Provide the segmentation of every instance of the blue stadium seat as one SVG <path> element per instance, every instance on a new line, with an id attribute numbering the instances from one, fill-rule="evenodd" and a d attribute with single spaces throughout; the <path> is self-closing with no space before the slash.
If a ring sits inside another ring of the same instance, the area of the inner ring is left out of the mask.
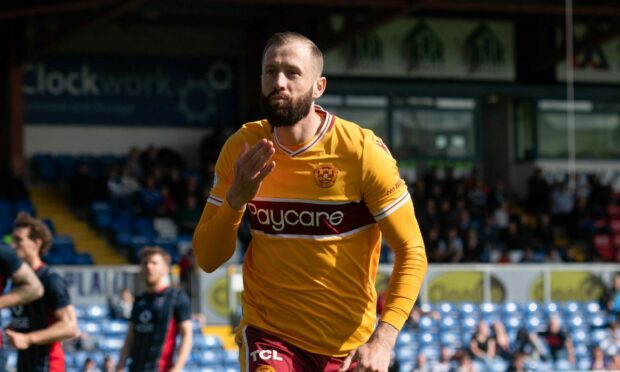
<path id="1" fill-rule="evenodd" d="M 584 304 L 584 308 L 586 312 L 587 313 L 591 315 L 598 315 L 601 311 L 602 310 L 599 303 L 593 301 L 589 301 Z"/>
<path id="2" fill-rule="evenodd" d="M 239 350 L 237 349 L 233 349 L 231 350 L 225 350 L 224 353 L 224 360 L 227 365 L 229 365 L 233 366 L 238 364 L 239 360 Z"/>
<path id="3" fill-rule="evenodd" d="M 489 303 L 487 302 L 480 305 L 480 310 L 481 314 L 494 314 L 499 310 L 499 306 L 498 305 L 494 303 Z"/>
<path id="4" fill-rule="evenodd" d="M 396 344 L 399 345 L 404 345 L 415 344 L 416 342 L 416 338 L 415 333 L 411 331 L 406 329 L 403 329 L 399 334 L 397 337 Z"/>
<path id="5" fill-rule="evenodd" d="M 112 354 L 117 354 L 122 347 L 124 343 L 124 337 L 103 337 L 99 339 L 99 347 L 101 352 Z"/>
<path id="6" fill-rule="evenodd" d="M 76 160 L 74 156 L 67 154 L 56 155 L 55 161 L 59 174 L 62 179 L 67 180 L 71 178 L 75 174 L 76 166 Z"/>
<path id="7" fill-rule="evenodd" d="M 504 320 L 503 324 L 504 324 L 507 331 L 513 330 L 517 330 L 523 326 L 523 319 L 513 315 L 508 315 Z"/>
<path id="8" fill-rule="evenodd" d="M 41 181 L 48 182 L 52 181 L 56 179 L 56 166 L 53 157 L 49 154 L 35 154 L 32 159 L 35 173 Z"/>
<path id="9" fill-rule="evenodd" d="M 439 356 L 439 348 L 435 346 L 429 346 L 420 349 L 420 353 L 424 354 L 429 361 L 434 361 L 438 360 Z"/>
<path id="10" fill-rule="evenodd" d="M 565 302 L 562 306 L 562 310 L 564 313 L 575 314 L 580 313 L 582 309 L 582 307 L 580 303 L 573 301 L 567 301 L 569 302 Z"/>
<path id="11" fill-rule="evenodd" d="M 206 335 L 204 337 L 205 339 L 205 343 L 206 347 L 211 349 L 216 348 L 222 348 L 223 346 L 221 339 L 218 336 L 214 335 Z"/>
<path id="12" fill-rule="evenodd" d="M 538 331 L 543 328 L 544 328 L 544 321 L 542 317 L 535 315 L 530 315 L 527 319 L 525 325 L 528 330 L 529 331 L 534 332 Z"/>
<path id="13" fill-rule="evenodd" d="M 444 332 L 443 331 L 440 335 L 439 339 L 441 346 L 446 346 L 452 348 L 460 348 L 463 344 L 461 339 L 458 333 Z"/>
<path id="14" fill-rule="evenodd" d="M 438 330 L 438 326 L 437 321 L 433 318 L 429 316 L 422 316 L 420 319 L 419 323 L 419 327 L 421 332 L 437 332 Z"/>
<path id="15" fill-rule="evenodd" d="M 564 359 L 558 359 L 554 364 L 554 370 L 557 371 L 565 371 L 574 370 L 574 368 L 568 360 Z"/>
<path id="16" fill-rule="evenodd" d="M 590 353 L 589 349 L 586 343 L 580 342 L 574 342 L 575 357 L 580 358 L 589 357 Z"/>
<path id="17" fill-rule="evenodd" d="M 400 363 L 404 363 L 415 360 L 415 359 L 417 355 L 417 350 L 414 348 L 410 346 L 403 346 L 396 349 L 396 357 Z"/>
<path id="18" fill-rule="evenodd" d="M 544 313 L 546 317 L 548 317 L 552 315 L 559 315 L 560 310 L 560 306 L 555 302 L 551 302 L 544 304 L 543 309 L 544 307 Z"/>
<path id="19" fill-rule="evenodd" d="M 563 323 L 567 325 L 569 329 L 574 330 L 572 329 L 576 329 L 585 328 L 587 324 L 585 320 L 582 316 L 576 314 L 574 315 L 568 315 L 563 319 Z"/>
<path id="20" fill-rule="evenodd" d="M 125 335 L 127 331 L 128 327 L 128 322 L 123 320 L 108 320 L 103 323 L 103 330 L 105 331 L 106 337 L 111 336 L 116 336 Z"/>
<path id="21" fill-rule="evenodd" d="M 590 335 L 588 330 L 586 329 L 579 329 L 572 331 L 570 334 L 572 340 L 576 343 L 583 343 L 588 344 L 590 341 Z"/>
<path id="22" fill-rule="evenodd" d="M 601 328 L 606 326 L 607 324 L 607 320 L 604 316 L 600 315 L 595 315 L 590 317 L 589 322 L 590 326 L 593 328 Z"/>
<path id="23" fill-rule="evenodd" d="M 501 307 L 501 311 L 503 312 L 504 316 L 512 316 L 523 317 L 523 312 L 521 307 L 518 303 L 514 302 L 505 302 Z"/>
<path id="24" fill-rule="evenodd" d="M 577 369 L 584 371 L 590 370 L 592 361 L 591 360 L 589 356 L 587 357 L 578 358 L 577 363 Z"/>
<path id="25" fill-rule="evenodd" d="M 442 302 L 436 307 L 437 311 L 441 314 L 442 317 L 448 315 L 452 316 L 457 315 L 458 315 L 458 310 L 456 306 L 452 303 L 448 302 Z"/>
<path id="26" fill-rule="evenodd" d="M 467 316 L 463 318 L 462 317 L 461 325 L 461 329 L 471 331 L 473 331 L 477 325 L 478 322 L 477 319 L 471 316 Z"/>
<path id="27" fill-rule="evenodd" d="M 458 318 L 455 317 L 450 315 L 444 315 L 441 319 L 439 324 L 439 328 L 441 332 L 444 332 L 449 331 L 447 332 L 453 331 L 457 332 L 460 328 L 460 326 L 458 322 Z"/>
<path id="28" fill-rule="evenodd" d="M 79 324 L 79 328 L 83 331 L 89 334 L 94 335 L 100 334 L 102 330 L 101 323 L 99 322 L 87 321 L 85 322 L 80 322 Z"/>
<path id="29" fill-rule="evenodd" d="M 101 305 L 88 305 L 85 309 L 85 318 L 89 320 L 102 320 L 108 317 L 109 313 L 109 309 L 105 306 Z"/>
<path id="30" fill-rule="evenodd" d="M 197 360 L 199 366 L 204 367 L 202 366 L 207 366 L 222 365 L 225 360 L 223 357 L 222 350 L 212 349 L 210 350 L 206 350 L 195 353 L 196 358 L 197 356 L 196 362 Z"/>
<path id="31" fill-rule="evenodd" d="M 420 334 L 418 339 L 421 347 L 434 345 L 436 346 L 438 342 L 438 337 L 436 333 L 426 332 Z"/>
<path id="32" fill-rule="evenodd" d="M 413 361 L 409 361 L 411 362 L 401 363 L 400 365 L 399 372 L 409 372 L 414 371 L 415 367 L 415 362 Z"/>
<path id="33" fill-rule="evenodd" d="M 459 309 L 462 317 L 469 316 L 478 316 L 478 308 L 476 304 L 469 302 L 464 302 L 460 304 Z"/>
<path id="34" fill-rule="evenodd" d="M 592 343 L 596 344 L 599 343 L 608 337 L 609 337 L 609 333 L 608 330 L 604 329 L 595 329 L 591 331 L 590 335 Z"/>

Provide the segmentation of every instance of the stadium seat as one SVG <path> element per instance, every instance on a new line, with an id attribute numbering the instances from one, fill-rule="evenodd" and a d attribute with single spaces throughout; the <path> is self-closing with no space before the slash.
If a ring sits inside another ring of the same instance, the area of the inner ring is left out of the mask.
<path id="1" fill-rule="evenodd" d="M 440 332 L 446 332 L 457 331 L 461 328 L 458 322 L 458 318 L 450 315 L 444 315 L 441 319 L 439 325 Z"/>
<path id="2" fill-rule="evenodd" d="M 224 360 L 221 350 L 213 349 L 201 351 L 196 354 L 197 358 L 198 365 L 201 367 L 211 366 L 223 364 Z"/>
<path id="3" fill-rule="evenodd" d="M 580 370 L 585 371 L 590 370 L 592 362 L 589 356 L 587 357 L 578 358 L 577 365 L 578 370 Z"/>
<path id="4" fill-rule="evenodd" d="M 99 339 L 99 347 L 101 352 L 112 354 L 117 354 L 122 347 L 124 343 L 124 337 L 103 337 Z"/>
<path id="5" fill-rule="evenodd" d="M 224 360 L 227 365 L 232 366 L 237 365 L 239 361 L 239 351 L 238 349 L 235 349 L 231 350 L 225 350 L 224 353 Z"/>
<path id="6" fill-rule="evenodd" d="M 26 212 L 30 214 L 31 216 L 36 217 L 36 210 L 33 204 L 30 200 L 24 199 L 20 200 L 15 200 L 13 204 L 13 208 L 15 213 L 16 214 L 20 212 Z"/>
<path id="7" fill-rule="evenodd" d="M 79 328 L 87 333 L 92 335 L 96 335 L 100 333 L 102 329 L 101 324 L 100 322 L 87 321 L 85 322 L 80 322 L 79 324 Z"/>
<path id="8" fill-rule="evenodd" d="M 109 310 L 106 306 L 98 305 L 90 305 L 85 308 L 85 315 L 86 319 L 93 320 L 101 320 L 106 318 L 109 314 Z"/>
<path id="9" fill-rule="evenodd" d="M 476 304 L 469 302 L 463 302 L 465 303 L 461 303 L 460 307 L 459 307 L 461 315 L 462 316 L 478 316 L 478 308 Z"/>
<path id="10" fill-rule="evenodd" d="M 595 329 L 591 331 L 590 335 L 592 343 L 599 343 L 610 336 L 608 330 L 604 329 Z"/>
<path id="11" fill-rule="evenodd" d="M 222 344 L 223 345 L 221 340 L 218 336 L 214 335 L 206 335 L 204 336 L 205 340 L 205 343 L 206 347 L 211 349 L 216 348 L 222 348 Z"/>
<path id="12" fill-rule="evenodd" d="M 450 332 L 442 332 L 439 337 L 439 341 L 442 347 L 445 346 L 452 348 L 460 348 L 462 345 L 462 341 L 460 337 L 459 338 L 459 334 Z"/>
<path id="13" fill-rule="evenodd" d="M 436 346 L 438 342 L 438 338 L 437 334 L 428 332 L 423 332 L 425 333 L 420 333 L 418 340 L 419 340 L 420 346 L 421 348 L 427 346 Z"/>
<path id="14" fill-rule="evenodd" d="M 458 311 L 456 307 L 453 303 L 447 302 L 442 302 L 437 306 L 437 310 L 438 310 L 442 317 L 448 315 L 458 315 Z"/>
<path id="15" fill-rule="evenodd" d="M 473 317 L 469 316 L 464 318 L 463 318 L 461 322 L 461 328 L 464 330 L 473 331 L 477 325 L 477 319 Z"/>
<path id="16" fill-rule="evenodd" d="M 437 321 L 433 318 L 429 316 L 422 316 L 419 322 L 419 327 L 421 332 L 437 332 L 438 328 Z"/>
<path id="17" fill-rule="evenodd" d="M 417 355 L 417 350 L 410 346 L 402 346 L 396 349 L 396 357 L 401 364 L 404 363 L 415 360 L 415 359 Z"/>
<path id="18" fill-rule="evenodd" d="M 401 363 L 399 368 L 399 372 L 410 372 L 415 370 L 415 363 L 414 361 L 410 361 L 412 362 Z"/>
<path id="19" fill-rule="evenodd" d="M 106 337 L 111 336 L 111 337 L 125 335 L 127 331 L 128 327 L 128 322 L 121 320 L 108 320 L 103 323 L 102 327 L 105 332 Z"/>
<path id="20" fill-rule="evenodd" d="M 409 330 L 403 329 L 399 334 L 397 337 L 396 344 L 399 345 L 405 345 L 416 344 L 416 338 L 415 333 Z"/>
<path id="21" fill-rule="evenodd" d="M 520 318 L 516 316 L 507 316 L 504 320 L 503 324 L 504 324 L 507 331 L 513 330 L 517 330 L 523 326 L 523 320 Z"/>
<path id="22" fill-rule="evenodd" d="M 522 317 L 523 315 L 521 307 L 518 303 L 514 302 L 506 302 L 501 306 L 501 310 L 505 316 L 511 316 Z"/>
<path id="23" fill-rule="evenodd" d="M 570 335 L 573 341 L 577 343 L 587 343 L 590 341 L 590 337 L 589 332 L 583 329 L 579 329 L 571 332 Z"/>

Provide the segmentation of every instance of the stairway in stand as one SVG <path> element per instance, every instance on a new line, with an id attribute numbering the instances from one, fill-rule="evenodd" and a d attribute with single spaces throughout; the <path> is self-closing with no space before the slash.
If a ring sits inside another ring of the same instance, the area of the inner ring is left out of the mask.
<path id="1" fill-rule="evenodd" d="M 109 265 L 128 264 L 127 260 L 110 244 L 84 221 L 77 218 L 70 210 L 65 196 L 61 191 L 50 188 L 34 187 L 30 189 L 31 195 L 31 199 L 36 209 L 39 218 L 49 218 L 53 221 L 56 231 L 56 235 L 70 235 L 73 239 L 76 251 L 79 252 L 90 253 L 96 265 Z"/>

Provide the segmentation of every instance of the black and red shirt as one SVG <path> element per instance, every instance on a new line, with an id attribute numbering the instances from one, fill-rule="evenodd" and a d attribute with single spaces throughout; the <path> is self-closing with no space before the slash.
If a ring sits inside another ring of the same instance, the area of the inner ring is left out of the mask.
<path id="1" fill-rule="evenodd" d="M 168 371 L 172 366 L 172 358 L 174 353 L 176 336 L 178 332 L 178 324 L 191 318 L 190 302 L 188 296 L 180 289 L 168 287 L 160 291 L 144 293 L 137 297 L 132 310 L 131 321 L 133 325 L 134 337 L 130 353 L 131 363 L 129 367 L 130 372 L 147 371 Z"/>
<path id="2" fill-rule="evenodd" d="M 56 321 L 55 312 L 71 304 L 70 298 L 65 281 L 56 273 L 51 271 L 50 266 L 43 265 L 35 271 L 44 288 L 44 294 L 42 298 L 25 305 L 19 305 L 11 308 L 12 319 L 9 327 L 17 332 L 27 333 L 47 328 Z M 28 349 L 19 351 L 18 355 L 17 370 L 25 372 L 48 372 L 65 371 L 65 362 L 64 353 L 60 342 L 54 342 L 47 345 L 31 345 Z"/>

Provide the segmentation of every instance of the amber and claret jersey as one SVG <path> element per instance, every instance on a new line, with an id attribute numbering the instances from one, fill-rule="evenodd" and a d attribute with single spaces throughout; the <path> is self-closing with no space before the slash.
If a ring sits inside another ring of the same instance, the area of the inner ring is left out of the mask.
<path id="1" fill-rule="evenodd" d="M 426 270 L 426 258 L 423 244 L 406 184 L 400 177 L 395 161 L 382 141 L 370 131 L 333 115 L 315 105 L 323 120 L 319 129 L 311 140 L 295 148 L 282 146 L 267 120 L 245 123 L 224 145 L 216 165 L 214 186 L 194 236 L 194 245 L 199 262 L 216 261 L 216 268 L 232 254 L 237 228 L 244 212 L 233 210 L 225 199 L 233 179 L 235 163 L 245 143 L 251 146 L 264 137 L 274 142 L 276 168 L 264 180 L 255 198 L 246 205 L 245 212 L 249 217 L 252 239 L 244 260 L 243 268 L 242 323 L 265 331 L 310 352 L 327 355 L 341 356 L 367 342 L 376 324 L 376 301 L 375 280 L 379 259 L 383 231 L 387 242 L 395 252 L 396 262 L 382 319 L 398 329 L 402 327 L 415 301 Z"/>

